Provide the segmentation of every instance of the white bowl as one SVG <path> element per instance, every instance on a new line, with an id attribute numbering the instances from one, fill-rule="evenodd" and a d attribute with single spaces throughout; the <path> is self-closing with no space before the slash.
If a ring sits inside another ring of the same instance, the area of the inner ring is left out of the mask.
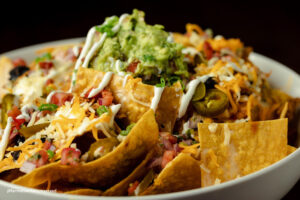
<path id="1" fill-rule="evenodd" d="M 264 169 L 252 174 L 240 178 L 236 180 L 230 181 L 219 185 L 182 192 L 159 195 L 152 196 L 138 197 L 140 199 L 203 199 L 207 200 L 220 199 L 227 200 L 237 199 L 250 200 L 257 199 L 255 200 L 279 199 L 283 197 L 293 186 L 300 179 L 300 148 L 296 151 L 280 161 Z M 279 88 L 293 96 L 300 97 L 300 87 L 296 87 L 300 85 L 300 77 L 298 74 L 287 67 L 271 59 L 253 52 L 249 58 L 262 70 L 266 72 L 272 71 L 272 74 L 269 79 L 273 87 Z M 65 200 L 69 199 L 76 200 L 113 199 L 133 199 L 133 197 L 97 197 L 70 195 L 60 194 L 32 189 L 30 189 L 2 181 L 0 181 L 0 200 L 41 200 L 39 199 L 47 200 Z M 3 54 L 11 58 L 15 58 L 20 57 L 24 58 L 29 62 L 35 58 L 34 52 L 42 47 L 63 44 L 78 43 L 84 40 L 83 38 L 77 38 L 75 39 L 64 40 L 36 45 L 8 52 Z"/>

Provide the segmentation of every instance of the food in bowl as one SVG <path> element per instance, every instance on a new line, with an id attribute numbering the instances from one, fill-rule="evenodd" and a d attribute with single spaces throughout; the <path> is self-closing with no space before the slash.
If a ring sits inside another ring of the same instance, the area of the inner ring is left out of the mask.
<path id="1" fill-rule="evenodd" d="M 85 43 L 48 47 L 38 51 L 38 57 L 29 65 L 22 59 L 11 60 L 5 57 L 0 59 L 0 68 L 4 78 L 1 83 L 1 116 L 0 175 L 1 179 L 23 186 L 44 190 L 54 190 L 62 193 L 101 196 L 147 195 L 175 192 L 210 186 L 236 179 L 264 168 L 280 160 L 295 150 L 296 132 L 289 124 L 294 118 L 300 100 L 271 87 L 267 80 L 269 73 L 264 73 L 247 58 L 252 48 L 245 47 L 239 39 L 226 39 L 221 36 L 213 36 L 211 30 L 203 30 L 197 25 L 187 24 L 187 32 L 183 34 L 166 32 L 163 26 L 145 24 L 143 11 L 134 10 L 131 15 L 125 14 L 120 17 L 108 17 L 102 25 L 92 27 L 89 31 Z"/>

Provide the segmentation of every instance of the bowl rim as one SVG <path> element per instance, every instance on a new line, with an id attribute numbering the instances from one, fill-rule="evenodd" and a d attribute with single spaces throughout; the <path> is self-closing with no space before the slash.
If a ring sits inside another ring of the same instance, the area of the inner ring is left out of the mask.
<path id="1" fill-rule="evenodd" d="M 186 197 L 191 197 L 235 186 L 254 179 L 264 174 L 267 174 L 280 167 L 286 164 L 292 160 L 300 156 L 300 148 L 297 148 L 294 152 L 273 164 L 265 168 L 258 171 L 245 176 L 241 177 L 237 179 L 228 181 L 221 184 L 200 188 L 185 191 L 163 194 L 143 196 L 133 197 L 116 196 L 112 197 L 106 196 L 101 196 L 102 199 L 125 199 L 123 200 L 132 199 L 140 199 L 144 200 L 157 199 L 162 198 L 167 199 L 171 198 L 174 199 Z M 51 192 L 35 189 L 25 187 L 14 184 L 1 180 L 0 181 L 0 187 L 3 187 L 7 189 L 13 189 L 25 191 L 29 194 L 34 195 L 38 195 L 46 197 L 61 198 L 67 199 L 70 198 L 74 198 L 80 200 L 88 200 L 86 199 L 94 200 L 99 199 L 99 196 L 75 195 Z M 86 39 L 83 37 L 79 37 L 77 38 L 65 39 L 31 45 L 6 52 L 0 54 L 0 56 L 14 57 L 24 51 L 34 51 L 38 49 L 46 46 L 50 46 L 79 43 L 83 42 Z M 295 76 L 300 80 L 300 75 L 296 72 L 281 63 L 270 58 L 255 52 L 250 53 L 250 59 L 262 59 L 269 63 L 273 65 L 277 65 L 277 67 Z"/>

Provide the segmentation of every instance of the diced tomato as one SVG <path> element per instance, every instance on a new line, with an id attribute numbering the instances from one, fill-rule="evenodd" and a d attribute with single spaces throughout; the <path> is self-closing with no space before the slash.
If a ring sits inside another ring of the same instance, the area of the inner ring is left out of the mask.
<path id="1" fill-rule="evenodd" d="M 46 151 L 47 150 L 40 150 L 39 152 L 34 155 L 30 158 L 29 159 L 28 161 L 36 165 L 37 168 L 42 166 L 48 163 L 48 155 Z"/>
<path id="2" fill-rule="evenodd" d="M 17 58 L 12 61 L 14 66 L 15 67 L 22 66 L 26 66 L 27 65 L 25 60 L 21 58 Z"/>
<path id="3" fill-rule="evenodd" d="M 46 85 L 49 85 L 54 83 L 54 80 L 53 79 L 49 79 L 46 81 Z"/>
<path id="4" fill-rule="evenodd" d="M 51 146 L 52 145 L 50 141 L 48 140 L 47 139 L 43 145 L 43 149 L 46 150 L 48 150 Z"/>
<path id="5" fill-rule="evenodd" d="M 177 137 L 174 136 L 168 132 L 160 132 L 160 136 L 166 139 L 172 144 L 178 143 L 177 142 Z"/>
<path id="6" fill-rule="evenodd" d="M 73 97 L 73 95 L 69 93 L 59 92 L 58 92 L 54 94 L 51 99 L 51 103 L 60 106 L 64 105 L 66 101 L 71 101 L 71 100 Z"/>
<path id="7" fill-rule="evenodd" d="M 39 62 L 39 64 L 40 68 L 46 70 L 46 71 L 50 70 L 53 66 L 53 62 L 45 61 L 41 62 Z"/>
<path id="8" fill-rule="evenodd" d="M 21 112 L 17 106 L 13 106 L 11 110 L 9 111 L 8 111 L 7 115 L 8 113 L 8 117 L 12 117 L 13 119 L 20 115 L 21 113 Z"/>
<path id="9" fill-rule="evenodd" d="M 139 61 L 133 61 L 135 62 L 131 62 L 127 68 L 127 71 L 134 73 L 135 72 L 137 67 L 139 63 Z"/>
<path id="10" fill-rule="evenodd" d="M 80 150 L 73 148 L 65 148 L 62 150 L 61 159 L 61 164 L 66 165 L 78 165 L 80 159 L 79 159 L 81 154 Z"/>
<path id="11" fill-rule="evenodd" d="M 10 133 L 9 137 L 9 141 L 11 141 L 19 134 L 18 129 L 14 126 L 13 126 Z"/>
<path id="12" fill-rule="evenodd" d="M 203 45 L 203 50 L 205 55 L 208 60 L 212 58 L 213 54 L 213 49 L 209 42 L 205 41 Z"/>
<path id="13" fill-rule="evenodd" d="M 176 154 L 177 153 L 173 150 L 166 150 L 163 155 L 163 157 L 161 165 L 162 169 L 165 168 L 166 165 L 175 158 Z"/>
<path id="14" fill-rule="evenodd" d="M 108 106 L 112 104 L 113 100 L 113 96 L 111 92 L 106 90 L 103 90 L 101 93 L 102 98 L 99 98 L 98 101 L 99 105 L 101 105 Z"/>
<path id="15" fill-rule="evenodd" d="M 8 117 L 12 117 L 13 119 L 12 125 L 14 128 L 15 126 L 17 130 L 20 129 L 21 125 L 25 122 L 25 119 L 17 119 L 17 115 L 18 117 L 21 113 L 21 112 L 17 106 L 13 106 L 11 110 L 9 111 L 8 112 Z"/>
<path id="16" fill-rule="evenodd" d="M 132 183 L 128 189 L 128 195 L 133 195 L 134 193 L 134 192 L 138 186 L 139 185 L 139 181 L 134 181 L 136 182 Z"/>

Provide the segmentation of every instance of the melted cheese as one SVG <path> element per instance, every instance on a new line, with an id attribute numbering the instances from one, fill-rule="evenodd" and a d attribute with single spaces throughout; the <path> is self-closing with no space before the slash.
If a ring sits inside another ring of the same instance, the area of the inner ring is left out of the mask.
<path id="1" fill-rule="evenodd" d="M 215 133 L 217 129 L 218 125 L 217 123 L 212 123 L 208 125 L 208 128 L 211 133 Z"/>

